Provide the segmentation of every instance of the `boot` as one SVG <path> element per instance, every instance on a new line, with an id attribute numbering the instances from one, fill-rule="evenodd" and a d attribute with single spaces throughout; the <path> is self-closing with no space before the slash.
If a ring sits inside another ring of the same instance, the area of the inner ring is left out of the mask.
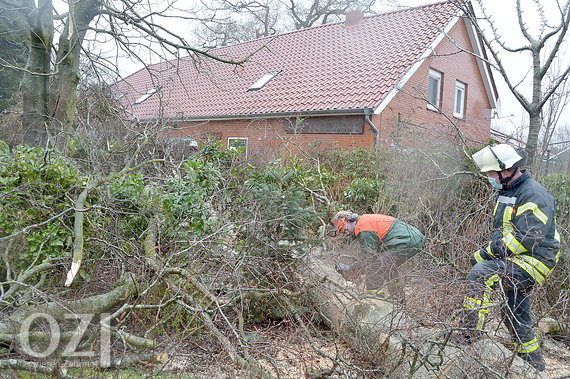
<path id="1" fill-rule="evenodd" d="M 535 350 L 529 353 L 518 353 L 516 354 L 527 362 L 537 370 L 541 372 L 545 370 L 545 362 L 541 353 L 540 349 Z"/>

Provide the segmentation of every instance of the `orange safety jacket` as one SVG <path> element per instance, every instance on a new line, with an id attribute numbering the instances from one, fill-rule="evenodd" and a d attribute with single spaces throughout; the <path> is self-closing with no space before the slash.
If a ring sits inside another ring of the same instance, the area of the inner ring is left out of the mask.
<path id="1" fill-rule="evenodd" d="M 366 232 L 370 231 L 376 233 L 378 238 L 378 243 L 382 242 L 381 241 L 388 232 L 394 222 L 395 218 L 391 216 L 387 215 L 377 214 L 364 214 L 360 216 L 360 217 L 355 227 L 354 235 L 358 236 L 362 232 Z"/>

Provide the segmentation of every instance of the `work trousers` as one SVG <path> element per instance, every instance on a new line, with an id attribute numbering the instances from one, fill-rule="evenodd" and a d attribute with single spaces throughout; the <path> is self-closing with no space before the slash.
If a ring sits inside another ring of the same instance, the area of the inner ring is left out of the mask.
<path id="1" fill-rule="evenodd" d="M 507 304 L 502 306 L 501 310 L 503 321 L 511 334 L 517 353 L 529 353 L 538 349 L 539 345 L 532 327 L 532 323 L 530 307 L 530 295 L 535 282 L 523 269 L 509 261 L 500 259 L 480 262 L 474 265 L 468 275 L 469 286 L 468 293 L 464 300 L 464 309 L 463 326 L 479 330 L 484 330 L 486 316 L 492 307 L 491 296 L 494 289 L 503 288 L 507 299 Z"/>
<path id="2" fill-rule="evenodd" d="M 396 219 L 382 240 L 379 250 L 366 268 L 366 288 L 369 290 L 380 290 L 387 284 L 391 296 L 399 299 L 403 299 L 404 293 L 404 280 L 397 269 L 407 260 L 417 254 L 420 250 L 423 240 L 423 235 L 419 230 L 412 226 Z"/>

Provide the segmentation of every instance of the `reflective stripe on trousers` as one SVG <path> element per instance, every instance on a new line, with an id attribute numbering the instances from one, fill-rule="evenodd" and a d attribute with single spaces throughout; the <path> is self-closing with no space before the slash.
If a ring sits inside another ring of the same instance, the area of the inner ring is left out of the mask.
<path id="1" fill-rule="evenodd" d="M 536 337 L 531 340 L 527 342 L 521 343 L 514 342 L 515 349 L 517 353 L 530 353 L 538 349 L 539 349 L 539 343 Z"/>
<path id="2" fill-rule="evenodd" d="M 473 297 L 466 296 L 463 304 L 464 308 L 468 310 L 477 312 L 477 321 L 476 330 L 483 330 L 485 324 L 486 316 L 489 312 L 493 304 L 490 300 L 492 293 L 493 288 L 496 284 L 501 282 L 501 278 L 496 274 L 494 274 L 485 281 L 485 288 L 482 299 L 477 299 Z"/>
<path id="3" fill-rule="evenodd" d="M 522 267 L 507 260 L 491 260 L 475 264 L 468 275 L 469 290 L 463 304 L 464 312 L 463 326 L 471 329 L 484 330 L 486 318 L 492 306 L 500 306 L 504 322 L 511 334 L 513 342 L 519 343 L 520 352 L 536 350 L 532 341 L 536 339 L 532 328 L 533 324 L 530 309 L 530 294 L 535 282 Z M 494 288 L 497 288 L 497 284 L 501 285 L 507 298 L 507 303 L 494 304 L 491 300 Z"/>

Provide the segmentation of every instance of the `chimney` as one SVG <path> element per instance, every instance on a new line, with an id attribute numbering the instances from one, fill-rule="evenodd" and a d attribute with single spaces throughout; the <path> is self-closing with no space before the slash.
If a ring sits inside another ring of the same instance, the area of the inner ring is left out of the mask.
<path id="1" fill-rule="evenodd" d="M 349 11 L 345 12 L 346 17 L 345 22 L 345 26 L 347 29 L 351 29 L 359 25 L 362 21 L 364 17 L 364 12 L 357 10 L 352 10 L 354 11 Z"/>

